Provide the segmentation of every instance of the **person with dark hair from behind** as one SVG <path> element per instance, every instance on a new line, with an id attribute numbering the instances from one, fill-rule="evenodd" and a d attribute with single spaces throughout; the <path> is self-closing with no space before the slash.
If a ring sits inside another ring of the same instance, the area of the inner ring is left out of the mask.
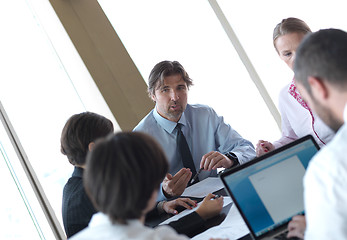
<path id="1" fill-rule="evenodd" d="M 66 155 L 69 161 L 74 167 L 74 171 L 71 177 L 66 184 L 63 191 L 62 212 L 63 221 L 65 232 L 68 238 L 87 227 L 93 214 L 97 212 L 87 195 L 83 186 L 83 174 L 87 154 L 92 148 L 96 140 L 105 137 L 114 132 L 113 123 L 108 119 L 95 113 L 89 112 L 83 112 L 70 117 L 63 128 L 61 138 L 61 152 Z M 177 222 L 170 223 L 170 226 L 174 228 L 177 232 L 192 236 L 198 231 L 204 229 L 205 220 L 198 214 L 194 211 L 187 219 L 183 219 Z M 177 214 L 176 208 L 180 206 L 187 208 L 191 208 L 196 206 L 196 202 L 188 198 L 180 198 L 169 201 L 163 201 L 157 204 L 157 207 L 152 210 L 149 215 L 154 218 L 159 214 L 164 212 L 172 214 Z"/>
<path id="2" fill-rule="evenodd" d="M 336 29 L 325 29 L 314 33 L 305 38 L 298 48 L 296 60 L 294 66 L 295 77 L 297 82 L 297 87 L 301 95 L 304 99 L 320 117 L 336 134 L 327 146 L 323 148 L 314 156 L 309 165 L 304 178 L 304 201 L 307 226 L 304 236 L 306 240 L 317 239 L 347 239 L 347 210 L 346 206 L 347 200 L 347 159 L 346 155 L 347 137 L 347 128 L 346 124 L 347 118 L 347 32 Z M 302 230 L 305 226 L 295 226 L 289 229 L 292 236 L 296 235 L 298 228 Z"/>
<path id="3" fill-rule="evenodd" d="M 82 179 L 87 154 L 90 150 L 97 139 L 107 136 L 109 134 L 113 133 L 114 129 L 112 122 L 103 116 L 90 112 L 83 112 L 85 113 L 76 114 L 69 118 L 62 131 L 61 140 L 61 152 L 66 155 L 70 163 L 75 167 L 71 177 L 66 184 L 63 191 L 62 212 L 63 222 L 65 231 L 68 238 L 74 234 L 88 226 L 88 224 L 93 214 L 97 212 L 85 192 Z"/>
<path id="4" fill-rule="evenodd" d="M 168 162 L 163 151 L 156 141 L 148 135 L 138 132 L 123 132 L 99 141 L 88 155 L 87 160 L 86 170 L 84 174 L 84 185 L 87 192 L 94 205 L 100 212 L 94 215 L 88 227 L 71 238 L 72 240 L 92 239 L 188 239 L 186 236 L 178 234 L 168 226 L 160 226 L 153 229 L 144 226 L 145 215 L 155 207 L 159 187 L 168 170 Z M 210 193 L 203 201 L 201 205 L 196 211 L 201 216 L 207 218 L 217 215 L 221 211 L 223 204 L 223 198 L 213 199 L 214 195 Z"/>

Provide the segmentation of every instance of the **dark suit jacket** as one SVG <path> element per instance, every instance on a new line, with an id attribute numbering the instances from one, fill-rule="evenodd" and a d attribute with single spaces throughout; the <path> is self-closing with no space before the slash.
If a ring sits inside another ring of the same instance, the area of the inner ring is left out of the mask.
<path id="1" fill-rule="evenodd" d="M 83 168 L 75 167 L 74 171 L 71 177 L 66 184 L 63 191 L 62 212 L 63 222 L 66 234 L 68 238 L 88 226 L 90 220 L 93 214 L 97 212 L 87 195 L 84 189 L 82 180 L 83 174 Z"/>
<path id="2" fill-rule="evenodd" d="M 83 174 L 83 168 L 75 167 L 74 171 L 71 177 L 66 184 L 63 191 L 63 201 L 62 210 L 63 222 L 66 234 L 68 238 L 87 227 L 91 219 L 93 214 L 97 212 L 87 195 L 84 189 L 82 180 Z M 170 223 L 169 225 L 173 228 L 179 233 L 187 235 L 189 237 L 191 237 L 202 231 L 202 229 L 206 230 L 204 225 L 205 221 L 194 211 L 194 212 L 176 221 Z M 156 208 L 147 214 L 152 216 L 158 214 Z"/>

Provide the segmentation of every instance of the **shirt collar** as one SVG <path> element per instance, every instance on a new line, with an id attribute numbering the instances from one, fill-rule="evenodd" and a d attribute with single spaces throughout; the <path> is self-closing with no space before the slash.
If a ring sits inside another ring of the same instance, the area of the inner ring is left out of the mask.
<path id="1" fill-rule="evenodd" d="M 73 177 L 77 177 L 82 178 L 83 176 L 83 168 L 77 167 L 75 166 L 74 170 L 72 174 Z"/>
<path id="2" fill-rule="evenodd" d="M 153 113 L 153 115 L 158 124 L 168 132 L 172 134 L 177 125 L 177 123 L 164 118 L 158 114 L 157 110 L 155 106 Z M 183 113 L 178 123 L 180 123 L 185 126 L 187 125 L 187 121 L 184 112 Z"/>
<path id="3" fill-rule="evenodd" d="M 181 125 L 187 126 L 187 122 L 184 112 L 183 113 L 179 121 L 177 122 L 179 123 L 183 124 Z"/>

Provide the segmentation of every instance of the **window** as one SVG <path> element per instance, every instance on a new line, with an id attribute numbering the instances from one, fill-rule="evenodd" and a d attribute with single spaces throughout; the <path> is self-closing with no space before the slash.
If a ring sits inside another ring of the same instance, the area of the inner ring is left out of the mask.
<path id="1" fill-rule="evenodd" d="M 57 217 L 62 225 L 61 208 L 63 187 L 73 170 L 66 157 L 60 153 L 60 137 L 63 126 L 69 117 L 74 114 L 86 111 L 92 111 L 105 116 L 113 121 L 117 130 L 118 126 L 115 120 L 89 74 L 48 1 L 34 0 L 19 0 L 0 2 L 0 20 L 2 24 L 2 31 L 6 33 L 0 38 L 1 66 L 0 91 L 1 101 L 16 132 L 32 166 Z M 9 156 L 9 162 L 14 161 Z M 16 174 L 21 176 L 21 171 Z"/>
<path id="2" fill-rule="evenodd" d="M 206 104 L 214 108 L 218 114 L 224 116 L 226 122 L 228 123 L 245 138 L 251 140 L 254 144 L 261 138 L 275 139 L 279 137 L 280 132 L 274 120 L 249 76 L 208 2 L 196 0 L 188 1 L 179 0 L 174 2 L 168 1 L 113 1 L 99 0 L 100 4 L 142 75 L 146 80 L 154 65 L 163 60 L 177 60 L 184 66 L 194 83 L 190 90 L 188 102 Z"/>
<path id="3" fill-rule="evenodd" d="M 347 31 L 347 24 L 345 20 L 345 14 L 344 10 L 347 5 L 345 1 L 338 0 L 326 1 L 304 1 L 296 0 L 285 3 L 273 0 L 267 1 L 257 1 L 251 0 L 239 1 L 217 0 L 229 22 L 233 28 L 251 60 L 266 87 L 277 105 L 278 99 L 278 94 L 281 89 L 293 79 L 293 72 L 280 60 L 273 46 L 272 34 L 275 27 L 282 19 L 290 17 L 296 17 L 306 22 L 310 27 L 313 32 L 325 28 L 340 28 Z"/>
<path id="4" fill-rule="evenodd" d="M 0 239 L 51 239 L 54 237 L 45 218 L 38 202 L 28 180 L 25 176 L 23 169 L 4 128 L 0 124 L 0 180 L 3 184 L 3 193 L 1 198 L 0 213 L 0 224 L 2 227 L 0 234 Z M 18 231 L 18 226 L 20 226 L 20 231 Z"/>
<path id="5" fill-rule="evenodd" d="M 217 18 L 209 3 L 215 0 L 201 1 L 197 0 L 187 1 L 179 0 L 174 2 L 153 0 L 149 1 L 135 1 L 119 2 L 115 1 L 99 0 L 100 4 L 129 53 L 145 79 L 147 79 L 150 71 L 155 64 L 163 60 L 179 60 L 195 82 L 189 93 L 189 102 L 207 104 L 211 106 L 244 137 L 255 143 L 260 139 L 273 141 L 279 138 L 280 132 L 274 120 L 259 94 Z M 240 1 L 216 0 L 232 27 L 269 93 L 274 103 L 278 105 L 278 95 L 281 89 L 293 79 L 293 73 L 278 57 L 272 42 L 272 33 L 275 25 L 283 19 L 291 16 L 300 18 L 307 22 L 313 31 L 323 28 L 333 27 L 347 30 L 347 25 L 344 20 L 344 10 L 346 5 L 345 1 L 336 0 L 332 2 L 320 1 L 303 1 L 296 0 L 286 4 L 281 4 L 273 0 L 264 2 L 251 0 Z"/>

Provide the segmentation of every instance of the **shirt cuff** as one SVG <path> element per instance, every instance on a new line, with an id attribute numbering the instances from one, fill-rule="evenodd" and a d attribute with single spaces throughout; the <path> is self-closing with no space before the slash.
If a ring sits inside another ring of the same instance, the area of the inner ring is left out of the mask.
<path id="1" fill-rule="evenodd" d="M 160 184 L 160 188 L 158 192 L 157 201 L 158 202 L 165 200 L 167 200 L 167 199 L 164 194 L 162 186 L 162 184 Z"/>

